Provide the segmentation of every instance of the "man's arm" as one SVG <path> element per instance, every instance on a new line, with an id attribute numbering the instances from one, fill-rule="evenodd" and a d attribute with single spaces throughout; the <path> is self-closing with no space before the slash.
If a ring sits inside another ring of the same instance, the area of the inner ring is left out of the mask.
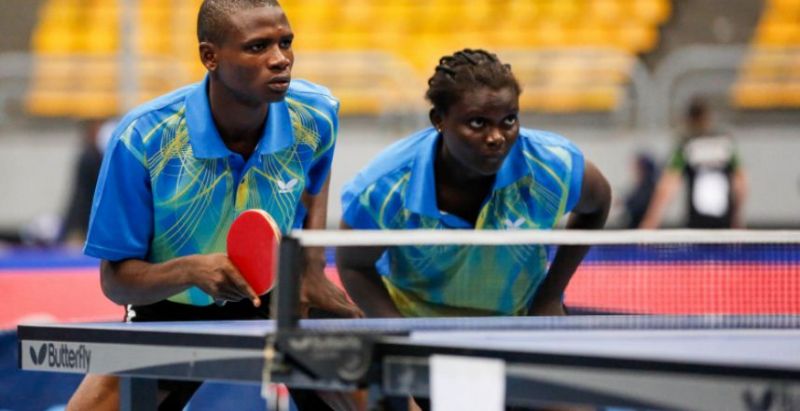
<path id="1" fill-rule="evenodd" d="M 565 313 L 561 299 L 565 289 L 575 271 L 589 249 L 589 246 L 560 246 L 556 254 L 547 275 L 534 297 L 533 303 L 529 311 L 529 315 L 564 315 Z M 607 218 L 611 202 L 611 190 L 605 178 L 592 162 L 586 161 L 580 197 L 579 201 L 573 209 L 567 223 L 566 229 L 599 229 L 603 227 Z"/>
<path id="2" fill-rule="evenodd" d="M 745 228 L 743 212 L 743 206 L 747 196 L 747 180 L 746 175 L 741 167 L 737 167 L 732 178 L 733 197 L 732 208 L 732 228 Z"/>
<path id="3" fill-rule="evenodd" d="M 638 228 L 647 229 L 654 229 L 660 226 L 665 210 L 678 190 L 681 184 L 682 175 L 680 170 L 670 168 L 664 170 L 655 188 L 653 198 L 650 203 Z"/>
<path id="4" fill-rule="evenodd" d="M 260 299 L 225 254 L 216 253 L 208 255 L 194 255 L 177 258 L 163 263 L 152 263 L 136 259 L 130 259 L 114 262 L 103 260 L 101 264 L 101 286 L 106 296 L 116 303 L 123 305 L 129 304 L 140 305 L 150 304 L 163 300 L 195 285 L 217 300 L 238 301 L 244 299 L 250 299 L 256 307 L 260 305 Z"/>
<path id="5" fill-rule="evenodd" d="M 340 276 L 349 294 L 360 308 L 364 310 L 368 317 L 403 317 L 393 302 L 381 278 L 375 267 L 375 263 L 385 251 L 385 247 L 339 247 L 336 251 L 336 261 Z M 346 223 L 342 222 L 340 228 L 344 230 L 352 229 Z"/>
<path id="6" fill-rule="evenodd" d="M 310 308 L 317 308 L 346 317 L 364 317 L 363 312 L 351 302 L 347 298 L 346 294 L 332 283 L 325 275 L 324 271 L 326 264 L 325 250 L 321 247 L 306 247 L 304 251 L 306 262 L 301 285 L 300 307 L 302 316 L 307 318 Z M 329 175 L 320 191 L 315 195 L 304 193 L 302 200 L 307 210 L 307 216 L 304 222 L 304 229 L 326 229 L 327 209 L 330 178 Z"/>

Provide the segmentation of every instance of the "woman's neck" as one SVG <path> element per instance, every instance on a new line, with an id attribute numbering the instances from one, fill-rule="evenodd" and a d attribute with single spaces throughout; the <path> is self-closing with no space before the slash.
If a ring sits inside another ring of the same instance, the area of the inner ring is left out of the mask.
<path id="1" fill-rule="evenodd" d="M 486 176 L 465 172 L 464 167 L 456 163 L 456 159 L 450 158 L 440 149 L 437 153 L 434 169 L 437 199 L 437 205 L 440 210 L 456 215 L 469 222 L 474 226 L 480 213 L 481 207 L 491 192 L 496 176 Z"/>

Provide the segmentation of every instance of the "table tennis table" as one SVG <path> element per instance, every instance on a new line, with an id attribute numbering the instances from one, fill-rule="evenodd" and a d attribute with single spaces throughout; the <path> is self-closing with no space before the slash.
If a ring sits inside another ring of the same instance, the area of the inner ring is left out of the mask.
<path id="1" fill-rule="evenodd" d="M 263 384 L 275 382 L 298 388 L 347 391 L 367 387 L 379 406 L 382 398 L 437 396 L 431 381 L 436 380 L 438 359 L 489 359 L 502 364 L 503 395 L 506 405 L 532 407 L 548 404 L 590 404 L 648 410 L 800 410 L 800 316 L 718 315 L 680 316 L 596 316 L 456 318 L 338 319 L 299 320 L 298 314 L 299 286 L 296 275 L 302 267 L 301 240 L 288 235 L 281 240 L 277 284 L 272 296 L 274 320 L 219 322 L 109 323 L 25 325 L 18 326 L 20 368 L 28 370 L 122 375 L 121 400 L 122 409 L 156 409 L 156 379 L 208 380 Z M 320 246 L 307 240 L 302 245 Z"/>
<path id="2" fill-rule="evenodd" d="M 547 403 L 576 403 L 627 407 L 636 409 L 749 410 L 798 409 L 800 401 L 800 318 L 783 318 L 779 328 L 764 325 L 775 321 L 753 316 L 576 316 L 570 317 L 302 320 L 298 323 L 304 339 L 291 342 L 322 354 L 337 352 L 335 372 L 325 375 L 301 365 L 272 367 L 271 380 L 296 387 L 347 390 L 370 385 L 384 396 L 429 396 L 429 360 L 436 355 L 500 359 L 505 363 L 506 405 L 531 406 Z M 142 407 L 146 389 L 155 390 L 154 378 L 223 381 L 260 384 L 264 381 L 271 336 L 275 336 L 275 321 L 254 321 L 158 323 L 107 323 L 27 325 L 19 326 L 20 366 L 26 370 L 110 374 L 129 377 L 129 399 L 134 409 Z M 368 336 L 364 339 L 350 339 L 346 336 Z M 347 374 L 361 372 L 357 378 Z"/>

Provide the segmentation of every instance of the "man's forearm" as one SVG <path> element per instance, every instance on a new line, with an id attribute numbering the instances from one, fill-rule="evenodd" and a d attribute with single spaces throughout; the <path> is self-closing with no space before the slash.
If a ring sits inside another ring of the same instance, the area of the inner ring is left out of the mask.
<path id="1" fill-rule="evenodd" d="M 187 269 L 188 264 L 185 257 L 158 264 L 154 264 L 141 260 L 131 259 L 118 262 L 111 262 L 104 260 L 101 264 L 101 285 L 106 296 L 115 303 L 123 305 L 130 304 L 142 305 L 154 303 L 163 300 L 184 290 L 191 286 L 190 276 Z"/>

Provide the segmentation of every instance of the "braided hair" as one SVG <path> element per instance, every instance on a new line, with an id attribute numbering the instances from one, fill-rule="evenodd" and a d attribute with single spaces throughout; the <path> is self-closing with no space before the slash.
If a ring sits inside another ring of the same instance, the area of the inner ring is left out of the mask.
<path id="1" fill-rule="evenodd" d="M 512 72 L 509 64 L 502 63 L 495 54 L 479 49 L 465 49 L 441 58 L 432 77 L 428 81 L 429 88 L 426 93 L 426 99 L 432 103 L 434 110 L 442 114 L 446 113 L 453 104 L 457 103 L 466 92 L 481 87 L 487 87 L 494 90 L 511 87 L 518 97 L 521 92 L 521 87 Z"/>

